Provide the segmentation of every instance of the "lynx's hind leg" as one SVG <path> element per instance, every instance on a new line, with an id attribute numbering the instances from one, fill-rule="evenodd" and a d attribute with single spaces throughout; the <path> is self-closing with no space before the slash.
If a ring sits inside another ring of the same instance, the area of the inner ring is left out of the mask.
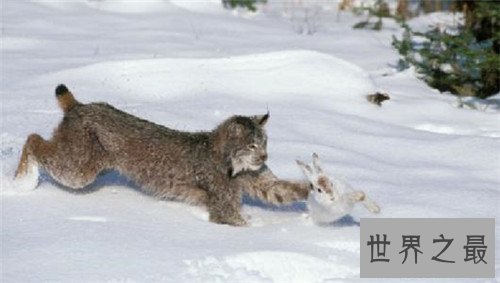
<path id="1" fill-rule="evenodd" d="M 16 179 L 26 176 L 30 168 L 36 168 L 41 167 L 57 181 L 66 186 L 75 189 L 82 188 L 94 181 L 97 176 L 102 170 L 107 168 L 111 164 L 107 155 L 96 134 L 90 129 L 90 125 L 84 123 L 83 116 L 78 112 L 77 107 L 84 107 L 78 102 L 64 85 L 59 85 L 56 89 L 56 97 L 65 114 L 63 120 L 55 131 L 52 139 L 47 141 L 37 134 L 33 134 L 29 136 L 24 146 L 19 164 L 15 174 Z"/>
<path id="2" fill-rule="evenodd" d="M 33 189 L 38 185 L 39 172 L 38 167 L 39 165 L 34 155 L 34 151 L 35 152 L 46 150 L 50 150 L 51 145 L 40 136 L 36 134 L 31 134 L 28 138 L 23 148 L 20 160 L 17 168 L 15 174 L 15 179 L 17 182 L 17 186 L 24 189 Z"/>
<path id="3" fill-rule="evenodd" d="M 41 165 L 52 177 L 63 185 L 73 189 L 81 189 L 92 183 L 103 170 L 112 168 L 109 156 L 100 143 L 96 134 L 75 124 L 73 127 L 63 128 L 54 139 L 56 144 L 57 149 L 50 155 L 37 156 Z"/>
<path id="4" fill-rule="evenodd" d="M 99 173 L 105 168 L 108 163 L 106 154 L 98 142 L 95 136 L 91 133 L 76 129 L 73 131 L 69 131 L 59 128 L 54 138 L 50 141 L 45 140 L 37 134 L 30 135 L 24 147 L 16 173 L 16 179 L 26 175 L 29 169 L 36 166 L 43 168 L 50 176 L 63 185 L 73 189 L 79 189 L 84 187 L 93 182 Z"/>
<path id="5" fill-rule="evenodd" d="M 19 179 L 27 174 L 29 168 L 37 165 L 33 157 L 33 153 L 35 150 L 46 149 L 50 149 L 50 144 L 44 140 L 42 137 L 37 134 L 31 134 L 24 145 L 19 163 L 15 173 L 15 179 Z"/>

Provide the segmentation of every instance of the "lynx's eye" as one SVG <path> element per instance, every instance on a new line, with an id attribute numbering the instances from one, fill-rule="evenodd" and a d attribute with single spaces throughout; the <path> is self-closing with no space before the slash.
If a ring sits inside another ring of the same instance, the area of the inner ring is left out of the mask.
<path id="1" fill-rule="evenodd" d="M 254 150 L 257 149 L 258 146 L 255 144 L 252 144 L 248 145 L 248 147 L 250 150 Z"/>

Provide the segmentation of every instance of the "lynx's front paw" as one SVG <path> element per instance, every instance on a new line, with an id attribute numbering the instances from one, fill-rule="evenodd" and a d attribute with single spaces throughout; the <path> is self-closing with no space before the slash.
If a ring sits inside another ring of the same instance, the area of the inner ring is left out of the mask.
<path id="1" fill-rule="evenodd" d="M 239 215 L 238 215 L 227 217 L 220 216 L 211 214 L 210 217 L 210 221 L 219 224 L 225 224 L 233 226 L 246 226 L 248 225 L 246 220 L 244 219 Z"/>
<path id="2" fill-rule="evenodd" d="M 232 226 L 248 226 L 248 222 L 243 218 L 239 216 L 240 217 L 236 217 L 230 218 L 227 224 L 231 225 Z"/>

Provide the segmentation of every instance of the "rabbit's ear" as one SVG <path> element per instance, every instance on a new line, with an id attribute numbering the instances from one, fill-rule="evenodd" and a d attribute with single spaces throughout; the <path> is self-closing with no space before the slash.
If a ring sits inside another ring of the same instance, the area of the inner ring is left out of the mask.
<path id="1" fill-rule="evenodd" d="M 323 171 L 321 167 L 321 163 L 318 154 L 314 153 L 313 153 L 312 158 L 313 156 L 313 167 L 317 174 L 318 173 L 323 173 Z"/>
<path id="2" fill-rule="evenodd" d="M 309 178 L 313 173 L 312 168 L 308 165 L 307 165 L 303 162 L 299 160 L 296 160 L 296 164 L 297 163 L 299 167 L 305 175 Z"/>

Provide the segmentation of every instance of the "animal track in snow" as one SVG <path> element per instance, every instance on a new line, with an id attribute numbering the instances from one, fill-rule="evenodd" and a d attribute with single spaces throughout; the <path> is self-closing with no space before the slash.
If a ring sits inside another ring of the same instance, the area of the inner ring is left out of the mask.
<path id="1" fill-rule="evenodd" d="M 201 260 L 188 260 L 184 262 L 188 265 L 188 270 L 187 275 L 194 278 L 200 279 L 204 282 L 236 281 L 283 282 L 322 282 L 329 279 L 347 278 L 358 275 L 358 269 L 340 264 L 334 261 L 323 259 L 310 255 L 292 252 L 270 251 L 259 251 L 254 252 L 242 253 L 222 258 L 211 257 L 207 257 Z"/>

